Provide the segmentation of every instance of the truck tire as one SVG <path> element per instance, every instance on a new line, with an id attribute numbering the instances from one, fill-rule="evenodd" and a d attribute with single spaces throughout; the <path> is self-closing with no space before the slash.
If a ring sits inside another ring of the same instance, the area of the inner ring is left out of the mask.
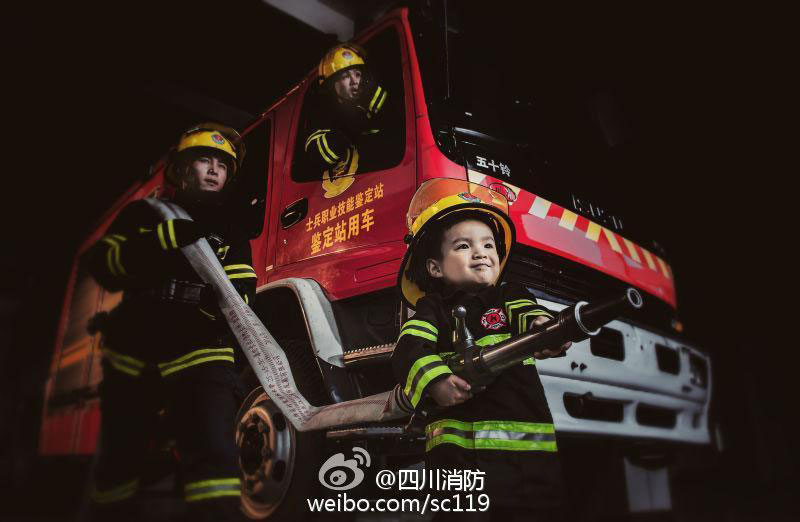
<path id="1" fill-rule="evenodd" d="M 251 520 L 287 521 L 304 520 L 309 514 L 306 499 L 314 497 L 320 486 L 317 476 L 324 454 L 324 432 L 299 432 L 284 416 L 258 383 L 252 370 L 248 368 L 242 376 L 242 384 L 250 390 L 240 408 L 236 418 L 235 437 L 240 454 L 239 459 L 242 482 L 242 512 Z M 328 403 L 320 375 L 309 343 L 305 341 L 278 341 L 287 355 L 294 378 L 300 391 L 312 404 L 319 405 Z"/>

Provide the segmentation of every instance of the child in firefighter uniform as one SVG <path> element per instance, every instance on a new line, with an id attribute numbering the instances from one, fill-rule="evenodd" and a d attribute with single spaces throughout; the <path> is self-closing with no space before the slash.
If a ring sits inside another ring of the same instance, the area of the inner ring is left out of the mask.
<path id="1" fill-rule="evenodd" d="M 143 456 L 152 437 L 147 426 L 155 411 L 165 407 L 172 422 L 183 482 L 183 494 L 190 520 L 230 520 L 239 518 L 240 483 L 234 434 L 234 417 L 238 407 L 236 362 L 240 355 L 211 289 L 204 285 L 179 249 L 206 236 L 235 288 L 250 303 L 255 293 L 256 275 L 252 267 L 250 243 L 227 218 L 225 201 L 230 192 L 228 186 L 240 167 L 244 149 L 235 130 L 213 124 L 204 124 L 183 133 L 167 167 L 167 179 L 177 188 L 173 202 L 185 210 L 193 219 L 163 220 L 146 200 L 137 200 L 124 207 L 104 235 L 87 253 L 90 272 L 106 290 L 123 290 L 123 299 L 104 321 L 103 380 L 100 388 L 102 419 L 100 450 L 92 495 L 95 519 L 121 520 L 132 516 L 141 478 Z"/>
<path id="2" fill-rule="evenodd" d="M 366 64 L 366 51 L 353 44 L 340 44 L 329 50 L 321 60 L 318 69 L 319 88 L 311 100 L 312 112 L 304 146 L 304 170 L 315 173 L 323 173 L 323 179 L 330 181 L 343 176 L 351 176 L 357 173 L 377 168 L 387 146 L 383 131 L 384 108 L 389 95 L 386 89 L 376 81 Z"/>
<path id="3" fill-rule="evenodd" d="M 559 355 L 570 345 L 548 349 L 502 372 L 482 390 L 453 374 L 444 361 L 454 352 L 454 307 L 462 304 L 467 310 L 465 323 L 477 346 L 493 345 L 551 319 L 554 314 L 538 304 L 532 294 L 519 284 L 499 284 L 514 238 L 514 227 L 508 215 L 508 202 L 502 195 L 487 188 L 460 180 L 438 179 L 423 183 L 411 203 L 408 215 L 410 245 L 397 279 L 404 301 L 416 312 L 402 327 L 392 358 L 393 373 L 416 412 L 426 409 L 426 469 L 467 469 L 485 472 L 485 490 L 491 506 L 486 513 L 439 513 L 438 518 L 514 519 L 517 515 L 531 521 L 560 511 L 563 500 L 562 480 L 553 423 L 534 360 Z"/>

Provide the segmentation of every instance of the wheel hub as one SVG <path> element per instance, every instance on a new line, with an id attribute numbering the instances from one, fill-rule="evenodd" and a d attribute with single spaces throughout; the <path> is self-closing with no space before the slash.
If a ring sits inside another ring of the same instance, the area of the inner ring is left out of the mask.
<path id="1" fill-rule="evenodd" d="M 245 514 L 254 519 L 265 518 L 278 508 L 289 487 L 294 466 L 296 441 L 294 428 L 286 420 L 277 407 L 261 389 L 253 390 L 243 404 L 237 417 L 236 432 L 236 442 L 240 452 L 240 467 L 243 475 L 242 492 L 242 506 Z"/>

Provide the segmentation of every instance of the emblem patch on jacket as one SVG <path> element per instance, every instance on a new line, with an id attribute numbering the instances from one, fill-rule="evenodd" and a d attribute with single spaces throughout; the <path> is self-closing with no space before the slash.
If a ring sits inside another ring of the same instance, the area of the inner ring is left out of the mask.
<path id="1" fill-rule="evenodd" d="M 507 318 L 504 312 L 501 308 L 492 308 L 485 312 L 481 318 L 481 323 L 486 329 L 493 330 L 498 330 L 508 325 Z"/>

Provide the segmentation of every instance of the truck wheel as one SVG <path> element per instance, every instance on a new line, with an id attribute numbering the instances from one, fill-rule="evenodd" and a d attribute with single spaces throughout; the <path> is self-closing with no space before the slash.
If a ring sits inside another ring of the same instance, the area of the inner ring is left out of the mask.
<path id="1" fill-rule="evenodd" d="M 242 479 L 242 510 L 247 517 L 254 520 L 302 520 L 309 515 L 306 499 L 314 497 L 320 485 L 317 475 L 324 453 L 324 432 L 298 432 L 283 414 L 258 383 L 249 367 L 242 378 L 243 384 L 251 390 L 240 408 L 236 418 L 235 438 L 240 453 L 239 460 Z M 295 381 L 301 392 L 312 404 L 320 405 L 319 399 L 324 396 L 324 390 L 318 370 L 314 373 L 315 366 L 299 360 L 314 357 L 307 342 L 294 341 L 281 344 L 287 354 Z"/>
<path id="2" fill-rule="evenodd" d="M 318 486 L 317 473 L 322 455 L 323 432 L 298 432 L 284 416 L 262 388 L 258 387 L 251 392 L 244 402 L 237 417 L 236 442 L 240 450 L 239 462 L 242 475 L 242 509 L 247 517 L 254 520 L 298 520 L 308 513 L 305 498 L 312 497 Z"/>

